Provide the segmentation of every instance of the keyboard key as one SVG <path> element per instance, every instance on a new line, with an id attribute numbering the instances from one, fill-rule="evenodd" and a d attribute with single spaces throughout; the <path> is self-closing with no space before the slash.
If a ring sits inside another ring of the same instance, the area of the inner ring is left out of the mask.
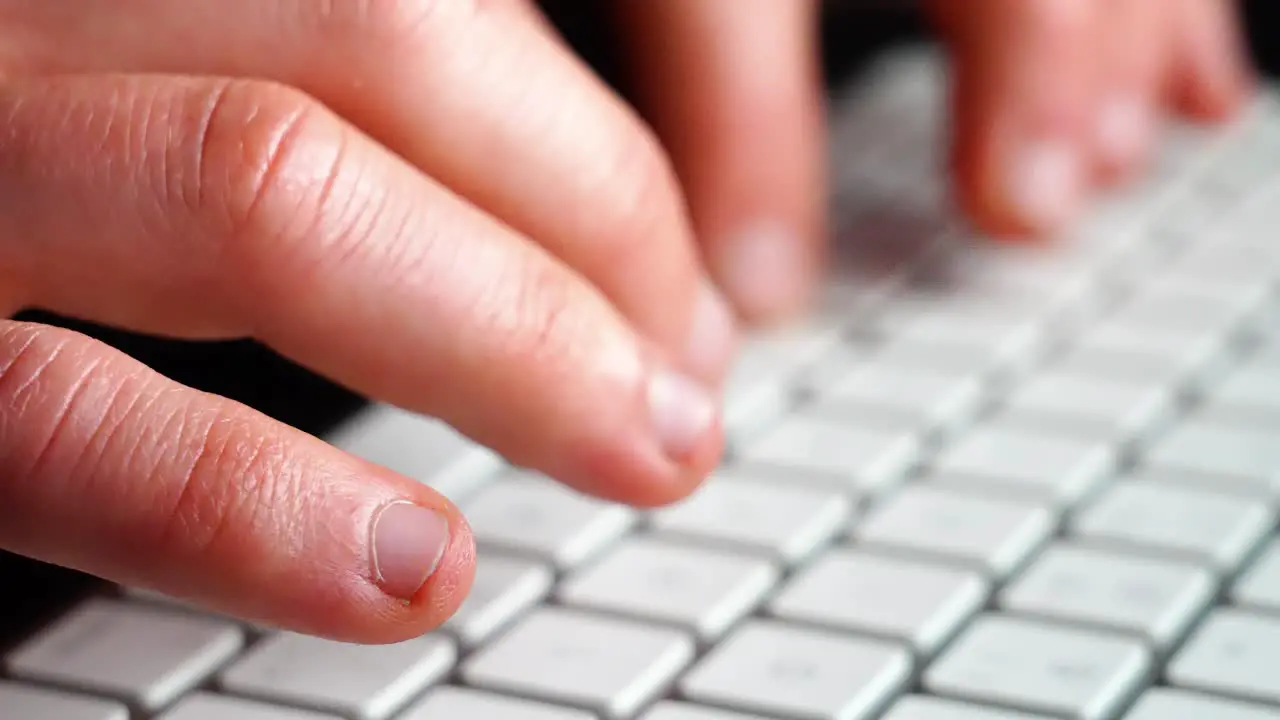
<path id="1" fill-rule="evenodd" d="M 265 704 L 254 701 L 200 692 L 184 698 L 169 710 L 159 716 L 158 720 L 252 720 L 338 720 L 338 716 L 311 712 L 297 709 Z"/>
<path id="2" fill-rule="evenodd" d="M 752 334 L 742 342 L 729 373 L 724 394 L 724 424 L 732 442 L 755 431 L 792 410 L 800 388 L 802 373 L 839 349 L 841 340 L 840 327 L 826 323 L 811 323 L 796 327 Z"/>
<path id="3" fill-rule="evenodd" d="M 221 686 L 233 693 L 252 698 L 347 716 L 359 720 L 383 720 L 397 712 L 422 690 L 444 678 L 453 667 L 458 653 L 452 641 L 434 634 L 392 645 L 374 646 L 341 643 L 290 633 L 280 633 L 258 643 L 221 675 Z"/>
<path id="4" fill-rule="evenodd" d="M 1280 684 L 1277 680 L 1280 666 L 1280 619 L 1268 618 L 1242 611 L 1218 610 L 1199 627 L 1175 657 L 1167 670 L 1167 675 L 1172 685 L 1186 689 L 1272 704 L 1280 704 Z"/>
<path id="5" fill-rule="evenodd" d="M 972 704 L 925 696 L 910 696 L 898 702 L 882 720 L 1049 720 L 1046 716 L 1030 715 L 1019 712 L 992 709 Z"/>
<path id="6" fill-rule="evenodd" d="M 1178 641 L 1213 600 L 1216 590 L 1216 581 L 1213 575 L 1196 565 L 1157 560 L 1066 545 L 1058 545 L 1050 548 L 1026 571 L 1001 593 L 1000 604 L 1004 610 L 1038 615 L 1047 619 L 1096 625 L 1101 629 L 1138 634 L 1162 652 Z"/>
<path id="7" fill-rule="evenodd" d="M 987 616 L 974 623 L 924 675 L 924 686 L 929 692 L 985 704 L 998 705 L 1031 712 L 1083 720 L 1101 720 L 1113 717 L 1144 681 L 1151 667 L 1151 658 L 1141 643 L 1091 631 L 1068 629 L 1005 616 Z"/>
<path id="8" fill-rule="evenodd" d="M 1273 612 L 1280 612 L 1280 540 L 1273 540 L 1265 551 L 1237 582 L 1231 597 L 1235 603 Z"/>
<path id="9" fill-rule="evenodd" d="M 668 701 L 664 701 L 655 706 L 647 713 L 641 716 L 639 720 L 768 720 L 762 717 L 703 707 L 691 704 Z"/>
<path id="10" fill-rule="evenodd" d="M 457 500 L 465 497 L 500 472 L 504 464 L 498 455 L 464 437 L 444 422 L 388 406 L 375 406 L 357 416 L 338 429 L 329 439 L 333 445 L 351 454 L 428 485 L 451 499 Z"/>
<path id="11" fill-rule="evenodd" d="M 1067 436 L 1102 442 L 1125 442 L 1145 436 L 1164 427 L 1171 417 L 1175 399 L 1168 389 L 1158 385 L 1092 378 L 1084 375 L 1056 372 L 1041 375 L 1016 390 L 1001 411 L 1001 422 L 1007 426 L 1020 426 L 1050 434 L 1059 433 Z"/>
<path id="12" fill-rule="evenodd" d="M 1211 416 L 1233 418 L 1245 423 L 1253 422 L 1280 423 L 1280 369 L 1259 364 L 1246 367 L 1228 376 L 1222 383 L 1211 389 L 1207 399 L 1205 413 Z"/>
<path id="13" fill-rule="evenodd" d="M 801 571 L 770 604 L 770 611 L 783 620 L 828 626 L 835 629 L 895 640 L 908 644 L 919 655 L 929 657 L 966 622 L 982 609 L 988 595 L 988 585 L 980 575 L 960 569 L 879 556 L 870 553 L 842 551 L 826 555 Z"/>
<path id="14" fill-rule="evenodd" d="M 909 681 L 911 662 L 907 651 L 895 645 L 834 634 L 830 632 L 791 627 L 771 621 L 751 621 L 710 652 L 681 682 L 682 693 L 692 701 L 768 716 L 799 717 L 815 720 L 862 720 L 874 717 Z"/>
<path id="15" fill-rule="evenodd" d="M 15 677 L 111 696 L 148 712 L 162 708 L 201 683 L 241 649 L 245 638 L 236 625 L 187 613 L 102 599 L 87 601 L 30 639 L 7 658 L 8 671 Z"/>
<path id="16" fill-rule="evenodd" d="M 1100 542 L 1119 548 L 1183 558 L 1207 564 L 1220 571 L 1233 572 L 1266 536 L 1274 523 L 1273 512 L 1261 502 L 1148 480 L 1137 480 L 1116 485 L 1091 506 L 1084 509 L 1072 522 L 1072 533 L 1091 542 Z"/>
<path id="17" fill-rule="evenodd" d="M 751 442 L 741 453 L 742 468 L 750 472 L 794 473 L 787 481 L 811 480 L 831 487 L 872 492 L 896 484 L 909 472 L 918 457 L 920 445 L 914 434 L 909 432 L 879 431 L 811 416 L 793 415 Z"/>
<path id="18" fill-rule="evenodd" d="M 955 313 L 940 309 L 935 312 L 919 316 L 896 328 L 877 357 L 879 361 L 892 366 L 931 368 L 955 372 L 988 374 L 1021 369 L 1035 361 L 1043 351 L 1047 337 L 1039 321 L 1009 316 Z"/>
<path id="19" fill-rule="evenodd" d="M 1198 388 L 1221 372 L 1225 364 L 1227 346 L 1224 339 L 1215 335 L 1208 336 L 1169 334 L 1135 333 L 1120 325 L 1104 321 L 1094 326 L 1072 345 L 1055 364 L 1055 369 L 1085 376 L 1131 382 L 1149 382 L 1154 380 L 1182 390 Z"/>
<path id="20" fill-rule="evenodd" d="M 559 608 L 540 609 L 472 657 L 463 667 L 462 678 L 470 685 L 590 710 L 613 720 L 628 718 L 669 689 L 678 674 L 694 659 L 695 644 L 688 635 L 637 622 L 610 619 Z"/>
<path id="21" fill-rule="evenodd" d="M 1188 422 L 1174 429 L 1151 448 L 1144 459 L 1145 466 L 1154 472 L 1198 478 L 1217 487 L 1237 488 L 1271 498 L 1280 497 L 1280 442 L 1276 442 L 1275 431 L 1236 425 L 1228 426 L 1200 420 Z"/>
<path id="22" fill-rule="evenodd" d="M 958 562 L 998 578 L 1008 577 L 1048 540 L 1054 528 L 1054 517 L 1045 507 L 1016 501 L 970 496 L 936 486 L 922 485 L 907 488 L 875 509 L 860 526 L 855 524 L 855 538 L 871 547 L 918 552 L 925 556 Z"/>
<path id="23" fill-rule="evenodd" d="M 1146 693 L 1123 720 L 1280 720 L 1280 709 L 1270 708 L 1168 688 L 1154 688 Z"/>
<path id="24" fill-rule="evenodd" d="M 129 710 L 121 703 L 76 695 L 64 692 L 33 687 L 0 680 L 0 717 L 12 720 L 129 720 Z"/>
<path id="25" fill-rule="evenodd" d="M 876 423 L 924 432 L 952 431 L 969 421 L 979 410 L 985 398 L 984 387 L 980 377 L 937 371 L 897 367 L 881 363 L 870 363 L 852 371 L 832 384 L 815 390 L 819 398 L 819 409 L 835 417 L 845 416 L 873 427 Z"/>
<path id="26" fill-rule="evenodd" d="M 485 642 L 545 598 L 551 590 L 555 574 L 547 566 L 491 553 L 481 553 L 478 557 L 471 590 L 461 607 L 445 624 L 445 629 L 455 635 L 465 648 L 473 648 Z"/>
<path id="27" fill-rule="evenodd" d="M 571 569 L 591 559 L 631 530 L 636 522 L 636 513 L 629 508 L 597 500 L 540 477 L 522 474 L 505 478 L 487 487 L 462 506 L 482 552 L 488 549 L 522 556 L 552 564 L 561 569 Z"/>
<path id="28" fill-rule="evenodd" d="M 976 428 L 939 455 L 931 470 L 939 482 L 991 488 L 1005 495 L 1073 504 L 1088 496 L 1116 471 L 1117 453 L 1106 443 L 1033 433 L 1000 425 Z"/>
<path id="29" fill-rule="evenodd" d="M 1226 296 L 1221 293 L 1201 288 L 1193 288 L 1161 280 L 1150 284 L 1143 288 L 1111 317 L 1112 321 L 1136 333 L 1177 334 L 1207 336 L 1226 336 L 1238 328 L 1263 304 L 1265 297 L 1258 287 L 1242 286 L 1239 292 Z"/>
<path id="30" fill-rule="evenodd" d="M 779 571 L 767 560 L 715 549 L 698 548 L 650 539 L 636 538 L 625 542 L 603 559 L 565 582 L 559 592 L 560 602 L 585 608 L 627 615 L 664 624 L 674 624 L 704 640 L 714 640 L 756 607 L 779 579 Z"/>
<path id="31" fill-rule="evenodd" d="M 853 512 L 853 504 L 845 494 L 833 491 L 786 485 L 780 482 L 770 482 L 730 470 L 717 474 L 686 500 L 653 513 L 651 519 L 653 528 L 662 534 L 677 538 L 709 543 L 760 554 L 787 564 L 804 561 L 844 528 Z"/>
<path id="32" fill-rule="evenodd" d="M 397 720 L 595 720 L 594 716 L 584 711 L 564 708 L 528 700 L 500 696 L 457 687 L 442 687 L 432 691 L 421 701 L 409 708 Z"/>

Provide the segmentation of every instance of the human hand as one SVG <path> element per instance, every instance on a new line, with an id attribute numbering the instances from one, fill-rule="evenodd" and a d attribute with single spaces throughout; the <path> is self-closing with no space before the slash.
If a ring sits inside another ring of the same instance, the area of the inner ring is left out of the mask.
<path id="1" fill-rule="evenodd" d="M 1054 231 L 1072 218 L 1097 189 L 1131 178 L 1148 158 L 1162 115 L 1179 114 L 1201 122 L 1229 119 L 1247 99 L 1251 80 L 1232 0 L 929 0 L 926 4 L 954 60 L 951 155 L 953 196 L 978 228 L 998 236 L 1025 237 Z M 826 207 L 822 102 L 815 48 L 817 0 L 622 0 L 622 25 L 632 30 L 629 54 L 643 108 L 672 153 L 692 208 L 692 218 L 711 272 L 743 315 L 758 322 L 789 318 L 806 307 L 822 270 Z"/>
<path id="2" fill-rule="evenodd" d="M 677 185 L 651 132 L 597 82 L 521 3 L 498 0 L 68 0 L 8 0 L 0 15 L 0 313 L 32 306 L 133 330 L 194 339 L 251 337 L 358 391 L 444 420 L 518 464 L 605 498 L 637 505 L 665 503 L 689 493 L 717 461 L 721 441 L 713 395 L 732 350 L 733 320 L 703 277 Z M 473 540 L 459 511 L 432 491 L 228 401 L 178 386 L 109 348 L 62 330 L 0 320 L 0 547 L 127 584 L 157 590 L 215 611 L 328 638 L 381 644 L 420 635 L 449 617 L 470 588 Z"/>

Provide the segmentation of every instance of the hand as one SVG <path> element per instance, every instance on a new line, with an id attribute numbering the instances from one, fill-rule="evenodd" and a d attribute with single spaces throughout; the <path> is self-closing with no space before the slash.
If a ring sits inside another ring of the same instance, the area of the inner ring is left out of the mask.
<path id="1" fill-rule="evenodd" d="M 677 183 L 653 135 L 518 3 L 495 0 L 67 0 L 8 0 L 0 15 L 0 313 L 33 306 L 133 330 L 195 339 L 255 337 L 302 364 L 376 398 L 441 418 L 515 462 L 605 498 L 641 506 L 687 495 L 718 460 L 721 438 L 711 389 L 720 381 L 734 341 L 732 319 L 701 270 Z M 418 636 L 450 616 L 470 588 L 474 550 L 468 527 L 454 506 L 415 482 L 371 466 L 239 405 L 177 386 L 111 349 L 61 330 L 0 320 L 0 547 L 279 627 L 343 640 L 378 643 Z"/>
<path id="2" fill-rule="evenodd" d="M 1141 169 L 1164 113 L 1211 121 L 1229 119 L 1248 97 L 1250 78 L 1232 0 L 929 0 L 927 5 L 954 58 L 952 177 L 958 202 L 979 227 L 994 235 L 1022 237 L 1049 232 L 1069 220 L 1097 188 L 1129 178 Z M 814 42 L 817 0 L 622 0 L 624 26 L 635 28 L 629 53 L 644 109 L 672 153 L 691 204 L 694 222 L 709 268 L 740 312 L 753 321 L 771 321 L 790 317 L 805 308 L 822 267 L 824 234 L 822 102 Z"/>

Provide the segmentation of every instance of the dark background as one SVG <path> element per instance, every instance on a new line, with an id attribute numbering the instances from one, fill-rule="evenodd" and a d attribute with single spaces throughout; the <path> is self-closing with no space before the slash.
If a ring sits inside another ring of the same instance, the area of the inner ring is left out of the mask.
<path id="1" fill-rule="evenodd" d="M 237 399 L 295 427 L 320 435 L 364 403 L 359 398 L 295 366 L 252 342 L 190 343 L 150 339 L 31 313 L 23 318 L 73 327 L 110 343 L 181 383 Z M 927 29 L 913 11 L 885 9 L 886 3 L 850 1 L 829 6 L 823 25 L 823 59 L 829 83 L 837 84 L 858 68 L 860 63 L 889 45 L 927 36 Z M 0 649 L 44 617 L 55 613 L 93 586 L 92 579 L 0 552 Z M 624 91 L 611 49 L 617 46 L 610 35 L 601 6 L 609 3 L 588 3 L 581 0 L 545 0 L 545 9 L 568 39 L 588 58 L 604 77 Z M 1253 0 L 1245 3 L 1249 40 L 1258 65 L 1270 76 L 1280 70 L 1280 47 L 1270 40 L 1276 31 L 1277 3 L 1273 0 Z M 953 0 L 957 2 L 980 2 L 984 0 Z"/>

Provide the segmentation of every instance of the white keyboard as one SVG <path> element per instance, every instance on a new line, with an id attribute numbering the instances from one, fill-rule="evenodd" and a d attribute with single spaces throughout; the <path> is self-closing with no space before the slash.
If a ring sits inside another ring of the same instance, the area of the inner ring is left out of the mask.
<path id="1" fill-rule="evenodd" d="M 130 591 L 87 601 L 2 658 L 0 720 L 1043 720 L 1280 720 L 1280 102 L 1264 95 L 1246 119 L 1223 133 L 1173 127 L 1148 180 L 1101 204 L 1065 237 L 1038 248 L 997 246 L 969 235 L 947 210 L 939 162 L 943 66 L 926 51 L 896 55 L 834 107 L 839 249 L 828 300 L 806 325 L 750 339 L 733 374 L 726 397 L 731 450 L 723 468 L 694 497 L 672 508 L 646 513 L 587 499 L 548 481 L 516 472 L 438 423 L 377 407 L 334 436 L 334 443 L 441 489 L 467 512 L 481 548 L 475 590 L 460 613 L 436 634 L 390 647 L 351 646 L 249 627 Z"/>

